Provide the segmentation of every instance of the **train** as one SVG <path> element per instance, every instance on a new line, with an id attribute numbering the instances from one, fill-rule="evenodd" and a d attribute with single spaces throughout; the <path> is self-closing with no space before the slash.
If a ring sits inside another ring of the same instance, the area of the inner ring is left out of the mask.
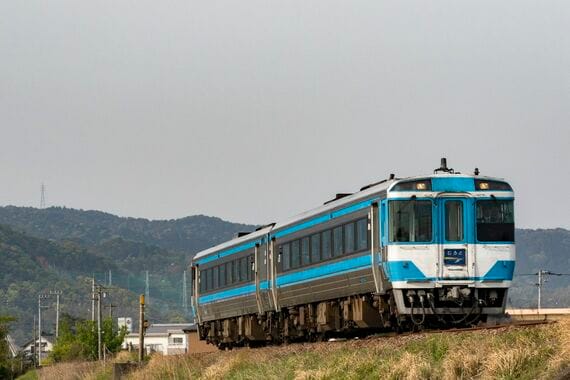
<path id="1" fill-rule="evenodd" d="M 191 261 L 192 283 L 192 303 L 200 338 L 221 348 L 301 341 L 313 341 L 380 331 L 402 331 L 435 327 L 470 326 L 503 315 L 515 266 L 514 191 L 508 182 L 500 178 L 482 176 L 476 168 L 472 174 L 461 174 L 448 166 L 445 157 L 431 175 L 397 178 L 392 173 L 387 179 L 364 186 L 358 192 L 338 194 L 321 206 L 279 223 L 272 223 L 196 254 Z"/>

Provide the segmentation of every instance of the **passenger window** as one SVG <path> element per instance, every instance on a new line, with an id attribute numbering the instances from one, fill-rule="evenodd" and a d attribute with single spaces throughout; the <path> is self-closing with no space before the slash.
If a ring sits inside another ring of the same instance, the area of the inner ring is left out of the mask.
<path id="1" fill-rule="evenodd" d="M 247 280 L 248 272 L 248 268 L 247 257 L 244 257 L 240 259 L 240 281 L 242 281 L 242 282 Z"/>
<path id="2" fill-rule="evenodd" d="M 309 237 L 306 237 L 301 239 L 301 252 L 302 264 L 303 266 L 311 264 L 310 263 L 310 259 L 309 240 L 310 242 Z"/>
<path id="3" fill-rule="evenodd" d="M 368 220 L 366 219 L 361 219 L 356 222 L 356 230 L 357 249 L 358 251 L 365 250 L 368 248 Z"/>
<path id="4" fill-rule="evenodd" d="M 221 264 L 219 268 L 219 283 L 220 287 L 224 287 L 226 284 L 226 271 L 225 273 L 226 266 L 225 264 Z"/>
<path id="5" fill-rule="evenodd" d="M 286 271 L 290 269 L 290 246 L 288 243 L 281 246 L 282 248 L 282 258 L 283 270 Z"/>
<path id="6" fill-rule="evenodd" d="M 231 261 L 227 263 L 226 264 L 226 270 L 227 280 L 227 284 L 230 285 L 233 283 L 233 262 Z"/>
<path id="7" fill-rule="evenodd" d="M 331 233 L 331 230 L 327 230 L 323 232 L 322 233 L 322 248 L 322 260 L 326 260 L 330 258 L 332 255 Z"/>
<path id="8" fill-rule="evenodd" d="M 200 292 L 204 292 L 206 289 L 206 275 L 204 270 L 201 270 L 200 273 L 200 288 L 199 286 Z"/>
<path id="9" fill-rule="evenodd" d="M 320 234 L 315 234 L 311 236 L 311 260 L 314 264 L 315 263 L 320 261 Z"/>
<path id="10" fill-rule="evenodd" d="M 255 269 L 255 262 L 254 255 L 250 255 L 248 259 L 248 280 L 251 281 L 254 279 Z"/>
<path id="11" fill-rule="evenodd" d="M 217 289 L 219 286 L 219 275 L 218 266 L 215 266 L 213 269 L 213 289 Z"/>
<path id="12" fill-rule="evenodd" d="M 211 268 L 207 270 L 207 289 L 208 291 L 213 289 L 213 283 L 212 268 Z"/>
<path id="13" fill-rule="evenodd" d="M 296 240 L 291 243 L 291 268 L 295 268 L 299 267 L 300 263 L 300 245 L 299 240 Z"/>
<path id="14" fill-rule="evenodd" d="M 233 279 L 234 283 L 236 283 L 240 282 L 240 268 L 239 259 L 233 261 L 234 273 Z"/>
<path id="15" fill-rule="evenodd" d="M 343 251 L 343 231 L 342 226 L 340 226 L 333 229 L 333 256 L 338 256 L 342 255 Z"/>
<path id="16" fill-rule="evenodd" d="M 355 224 L 353 223 L 349 223 L 344 226 L 344 239 L 345 247 L 344 252 L 348 254 L 351 253 L 355 251 L 355 235 L 354 230 Z"/>
<path id="17" fill-rule="evenodd" d="M 445 201 L 445 220 L 446 226 L 445 241 L 463 241 L 463 201 Z"/>

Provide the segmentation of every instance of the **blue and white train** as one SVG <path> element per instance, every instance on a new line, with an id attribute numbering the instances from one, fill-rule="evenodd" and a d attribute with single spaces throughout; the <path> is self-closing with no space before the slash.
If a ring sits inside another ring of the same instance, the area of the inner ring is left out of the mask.
<path id="1" fill-rule="evenodd" d="M 476 168 L 474 175 L 463 175 L 448 168 L 443 158 L 441 166 L 431 175 L 398 179 L 391 175 L 389 179 L 363 187 L 355 194 L 338 194 L 333 200 L 284 222 L 260 227 L 256 231 L 198 253 L 192 261 L 193 285 L 192 302 L 201 338 L 221 347 L 256 343 L 322 339 L 328 336 L 382 329 L 406 329 L 430 325 L 452 326 L 473 324 L 490 316 L 503 314 L 515 264 L 513 190 L 507 182 L 501 179 L 480 176 Z"/>

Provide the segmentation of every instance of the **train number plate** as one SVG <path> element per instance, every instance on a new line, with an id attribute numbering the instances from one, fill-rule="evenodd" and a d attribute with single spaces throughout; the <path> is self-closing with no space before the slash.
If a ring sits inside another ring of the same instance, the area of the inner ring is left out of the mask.
<path id="1" fill-rule="evenodd" d="M 444 264 L 448 266 L 462 266 L 466 265 L 466 249 L 444 249 Z"/>

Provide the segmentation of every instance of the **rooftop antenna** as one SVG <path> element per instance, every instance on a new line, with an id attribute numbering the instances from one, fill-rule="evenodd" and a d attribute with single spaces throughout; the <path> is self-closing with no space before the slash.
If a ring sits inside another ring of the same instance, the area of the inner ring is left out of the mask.
<path id="1" fill-rule="evenodd" d="M 444 157 L 442 157 L 440 163 L 440 167 L 434 170 L 434 173 L 441 172 L 443 172 L 453 174 L 455 173 L 454 169 L 450 168 L 447 167 L 447 159 Z"/>
<path id="2" fill-rule="evenodd" d="M 46 187 L 45 189 L 45 185 L 42 181 L 41 186 L 41 194 L 40 205 L 40 209 L 44 209 L 46 206 L 45 195 Z"/>

